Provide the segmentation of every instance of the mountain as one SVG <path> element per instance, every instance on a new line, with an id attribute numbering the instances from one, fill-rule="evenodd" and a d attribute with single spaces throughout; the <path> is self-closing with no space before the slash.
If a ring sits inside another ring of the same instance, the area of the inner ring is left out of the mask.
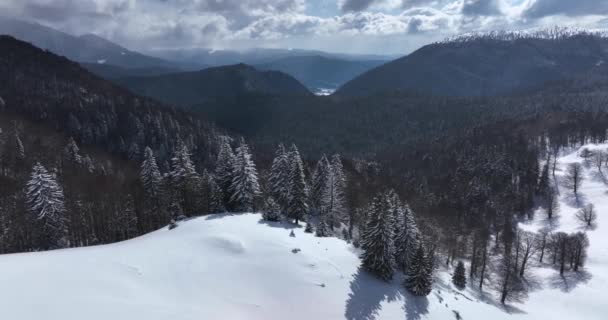
<path id="1" fill-rule="evenodd" d="M 272 70 L 281 71 L 290 75 L 308 87 L 312 92 L 321 93 L 335 90 L 343 84 L 366 71 L 383 64 L 385 61 L 381 60 L 361 61 L 332 58 L 323 56 L 316 55 L 314 56 L 295 56 L 287 57 L 272 61 L 267 63 L 256 65 L 256 68 L 263 70 Z"/>
<path id="2" fill-rule="evenodd" d="M 173 48 L 171 49 L 159 49 L 147 51 L 149 54 L 173 61 L 178 61 L 189 64 L 201 64 L 215 66 L 237 64 L 242 63 L 252 65 L 258 65 L 272 62 L 281 59 L 290 57 L 317 56 L 334 59 L 354 61 L 388 61 L 397 57 L 389 56 L 366 54 L 352 54 L 332 53 L 315 50 L 291 49 L 253 48 L 242 50 L 229 50 L 202 48 Z"/>
<path id="3" fill-rule="evenodd" d="M 551 37 L 540 35 L 527 35 L 507 34 L 503 36 L 482 36 L 457 39 L 425 46 L 409 55 L 373 69 L 346 83 L 336 92 L 340 96 L 356 96 L 367 95 L 377 92 L 403 89 L 447 96 L 482 96 L 504 94 L 514 91 L 540 86 L 544 83 L 568 78 L 587 73 L 608 61 L 608 38 L 599 35 L 584 33 L 566 33 Z"/>
<path id="4" fill-rule="evenodd" d="M 79 63 L 85 68 L 91 72 L 105 79 L 111 80 L 119 78 L 132 77 L 137 77 L 154 76 L 182 72 L 183 70 L 173 67 L 165 67 L 161 66 L 153 67 L 131 68 L 120 67 L 115 65 L 92 63 Z"/>
<path id="5" fill-rule="evenodd" d="M 74 36 L 42 25 L 9 18 L 2 18 L 0 15 L 0 34 L 7 34 L 24 41 L 29 42 L 40 48 L 48 50 L 56 54 L 64 56 L 74 61 L 86 63 L 105 64 L 126 68 L 187 68 L 193 66 L 182 65 L 129 50 L 114 43 L 95 35 L 87 34 L 80 36 Z"/>
<path id="6" fill-rule="evenodd" d="M 275 71 L 258 71 L 253 67 L 243 64 L 209 68 L 194 72 L 186 72 L 147 77 L 133 77 L 117 79 L 117 83 L 139 94 L 155 98 L 166 103 L 183 106 L 190 106 L 206 102 L 210 99 L 221 97 L 229 97 L 253 93 L 262 94 L 307 96 L 311 94 L 302 84 L 288 75 Z"/>
<path id="7" fill-rule="evenodd" d="M 135 159 L 139 158 L 144 147 L 148 146 L 158 152 L 157 157 L 167 161 L 171 156 L 171 152 L 179 140 L 191 135 L 197 140 L 205 136 L 206 141 L 198 141 L 192 153 L 197 155 L 194 160 L 202 164 L 208 158 L 209 138 L 214 136 L 217 129 L 200 117 L 193 116 L 161 104 L 155 100 L 136 95 L 105 80 L 89 72 L 77 63 L 35 47 L 30 44 L 8 36 L 0 36 L 0 82 L 6 85 L 0 86 L 0 96 L 5 105 L 5 111 L 15 112 L 34 121 L 43 121 L 48 125 L 73 136 L 76 140 L 85 144 L 92 144 L 112 152 Z M 166 127 L 178 123 L 180 127 L 179 132 Z M 136 129 L 133 123 L 139 123 Z"/>

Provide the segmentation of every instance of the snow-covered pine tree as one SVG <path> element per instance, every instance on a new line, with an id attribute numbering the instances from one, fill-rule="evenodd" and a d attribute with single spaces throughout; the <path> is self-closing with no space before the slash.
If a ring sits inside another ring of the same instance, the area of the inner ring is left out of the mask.
<path id="1" fill-rule="evenodd" d="M 361 246 L 364 251 L 362 255 L 362 262 L 363 268 L 386 281 L 392 279 L 395 267 L 394 252 L 394 234 L 393 217 L 390 208 L 390 202 L 386 194 L 380 194 L 374 198 L 367 216 L 367 220 L 361 238 Z"/>
<path id="2" fill-rule="evenodd" d="M 276 201 L 271 196 L 266 199 L 264 206 L 264 211 L 262 215 L 263 219 L 267 221 L 272 221 L 276 222 L 281 220 L 281 211 L 280 207 Z"/>
<path id="3" fill-rule="evenodd" d="M 13 123 L 13 131 L 12 142 L 14 150 L 13 150 L 15 157 L 17 160 L 21 160 L 25 159 L 25 152 L 23 144 L 20 138 L 17 122 L 15 120 Z"/>
<path id="4" fill-rule="evenodd" d="M 316 236 L 319 237 L 326 237 L 330 236 L 330 231 L 328 226 L 326 222 L 326 217 L 324 216 L 320 216 L 319 219 L 316 230 Z"/>
<path id="5" fill-rule="evenodd" d="M 137 216 L 135 210 L 134 198 L 131 194 L 127 194 L 124 200 L 122 211 L 118 212 L 119 216 L 118 222 L 119 224 L 118 228 L 120 231 L 122 239 L 129 239 L 133 237 L 137 234 Z"/>
<path id="6" fill-rule="evenodd" d="M 230 145 L 230 138 L 226 136 L 221 136 L 219 143 L 219 150 L 216 163 L 215 176 L 217 184 L 222 192 L 222 198 L 223 204 L 226 209 L 230 209 L 230 200 L 231 198 L 230 187 L 232 183 L 235 163 L 235 156 L 231 146 Z"/>
<path id="7" fill-rule="evenodd" d="M 55 177 L 46 170 L 40 163 L 36 163 L 33 168 L 31 175 L 26 187 L 26 202 L 28 210 L 34 215 L 39 227 L 39 237 L 37 245 L 42 249 L 49 249 L 58 248 L 66 246 L 67 224 L 67 219 L 65 215 L 64 197 L 62 188 L 58 183 Z"/>
<path id="8" fill-rule="evenodd" d="M 420 244 L 420 233 L 414 218 L 413 212 L 407 204 L 401 205 L 397 214 L 402 217 L 402 221 L 397 221 L 396 225 L 400 224 L 399 228 L 400 233 L 395 236 L 396 257 L 396 262 L 398 266 L 403 272 L 407 272 L 409 262 L 415 254 Z"/>
<path id="9" fill-rule="evenodd" d="M 248 146 L 242 138 L 236 150 L 236 159 L 234 163 L 233 180 L 230 188 L 231 196 L 231 201 L 236 209 L 240 211 L 250 211 L 254 210 L 254 201 L 261 193 L 256 166 L 251 157 Z"/>
<path id="10" fill-rule="evenodd" d="M 275 157 L 272 163 L 269 179 L 270 189 L 271 194 L 279 205 L 283 210 L 287 207 L 289 196 L 289 182 L 291 169 L 290 166 L 288 154 L 282 144 L 279 145 L 275 153 Z"/>
<path id="11" fill-rule="evenodd" d="M 464 264 L 462 261 L 459 261 L 452 277 L 452 281 L 455 286 L 460 289 L 463 289 L 466 285 L 466 276 L 465 272 L 466 272 Z"/>
<path id="12" fill-rule="evenodd" d="M 432 269 L 430 265 L 429 260 L 426 255 L 423 246 L 419 245 L 408 266 L 406 275 L 407 277 L 404 284 L 407 289 L 413 294 L 417 296 L 426 296 L 432 291 Z"/>
<path id="13" fill-rule="evenodd" d="M 339 226 L 340 222 L 346 220 L 345 209 L 345 200 L 344 200 L 346 181 L 340 156 L 338 155 L 333 155 L 331 164 L 322 201 L 326 217 L 326 221 L 331 231 L 336 227 Z"/>
<path id="14" fill-rule="evenodd" d="M 318 162 L 317 162 L 315 170 L 312 177 L 312 182 L 310 198 L 311 202 L 311 206 L 314 212 L 315 213 L 320 215 L 325 213 L 323 206 L 324 202 L 324 198 L 326 194 L 326 189 L 328 185 L 327 181 L 331 173 L 331 165 L 329 161 L 324 154 Z"/>
<path id="15" fill-rule="evenodd" d="M 151 198 L 156 197 L 159 193 L 161 188 L 162 182 L 162 177 L 157 165 L 156 159 L 151 148 L 146 147 L 144 153 L 144 160 L 142 163 L 140 173 L 140 180 L 144 189 L 145 195 Z"/>
<path id="16" fill-rule="evenodd" d="M 221 190 L 217 184 L 215 177 L 209 173 L 205 169 L 202 175 L 203 179 L 206 183 L 207 189 L 207 207 L 206 209 L 207 213 L 217 213 L 225 211 L 225 207 L 223 206 L 222 195 Z"/>
<path id="17" fill-rule="evenodd" d="M 294 220 L 296 224 L 305 216 L 308 210 L 307 199 L 307 189 L 303 164 L 298 150 L 296 146 L 292 145 L 289 154 L 290 175 L 289 178 L 289 192 L 287 210 L 286 209 L 287 217 Z"/>
<path id="18" fill-rule="evenodd" d="M 313 226 L 310 220 L 308 220 L 306 224 L 305 230 L 303 230 L 307 233 L 313 233 L 314 231 Z"/>
<path id="19" fill-rule="evenodd" d="M 198 208 L 197 200 L 200 187 L 200 177 L 196 171 L 191 159 L 189 151 L 185 144 L 181 144 L 176 150 L 172 159 L 171 160 L 171 170 L 169 174 L 170 185 L 174 196 L 179 202 L 183 211 L 186 216 L 189 216 L 195 212 Z"/>
<path id="20" fill-rule="evenodd" d="M 74 166 L 82 164 L 81 163 L 81 156 L 79 153 L 79 148 L 76 143 L 72 136 L 70 137 L 67 144 L 64 148 L 63 155 L 63 159 L 64 165 L 67 164 Z"/>

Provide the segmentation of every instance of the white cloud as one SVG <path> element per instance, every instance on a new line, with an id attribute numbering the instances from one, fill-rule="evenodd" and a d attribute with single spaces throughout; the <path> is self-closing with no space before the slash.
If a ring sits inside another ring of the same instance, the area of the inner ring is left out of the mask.
<path id="1" fill-rule="evenodd" d="M 348 50 L 386 52 L 386 48 L 405 51 L 422 44 L 462 32 L 483 31 L 494 29 L 518 29 L 530 27 L 575 24 L 582 27 L 598 27 L 601 20 L 600 12 L 608 13 L 608 1 L 587 0 L 340 0 L 336 2 L 337 9 L 341 8 L 344 12 L 335 15 L 316 16 L 306 8 L 311 6 L 310 1 L 325 1 L 321 0 L 297 0 L 32 0 L 10 1 L 0 0 L 0 10 L 14 16 L 43 23 L 73 34 L 95 33 L 132 48 L 213 46 L 226 48 L 248 46 L 279 46 L 304 47 L 338 51 Z"/>

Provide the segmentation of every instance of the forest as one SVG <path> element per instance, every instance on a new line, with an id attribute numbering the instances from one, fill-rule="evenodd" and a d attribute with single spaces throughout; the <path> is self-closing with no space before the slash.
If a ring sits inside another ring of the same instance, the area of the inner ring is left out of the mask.
<path id="1" fill-rule="evenodd" d="M 320 237 L 339 237 L 362 249 L 362 267 L 386 281 L 399 272 L 408 276 L 404 287 L 417 296 L 430 294 L 434 270 L 441 264 L 457 266 L 453 283 L 496 287 L 502 303 L 524 297 L 527 289 L 525 279 L 531 258 L 554 264 L 560 273 L 577 272 L 584 267 L 589 242 L 584 232 L 569 234 L 546 231 L 536 234 L 518 228 L 518 221 L 541 207 L 550 219 L 557 213 L 554 184 L 556 160 L 561 150 L 591 142 L 605 142 L 608 125 L 606 82 L 602 77 L 557 81 L 537 89 L 498 97 L 450 98 L 407 92 L 381 93 L 364 98 L 267 96 L 241 96 L 196 108 L 227 109 L 225 105 L 257 100 L 276 125 L 267 125 L 257 106 L 249 105 L 249 113 L 257 115 L 250 128 L 220 127 L 230 117 L 207 119 L 203 113 L 165 105 L 150 98 L 139 96 L 97 77 L 71 61 L 7 36 L 0 36 L 0 195 L 0 249 L 3 254 L 110 243 L 135 237 L 168 225 L 175 228 L 181 220 L 214 213 L 260 211 L 268 221 L 285 220 L 306 225 L 306 230 Z M 607 153 L 590 151 L 584 156 L 600 170 L 608 170 Z M 568 191 L 576 196 L 580 181 L 580 167 L 568 167 Z M 581 222 L 591 227 L 597 215 L 591 206 L 580 211 Z M 470 260 L 469 270 L 464 270 L 463 259 Z"/>

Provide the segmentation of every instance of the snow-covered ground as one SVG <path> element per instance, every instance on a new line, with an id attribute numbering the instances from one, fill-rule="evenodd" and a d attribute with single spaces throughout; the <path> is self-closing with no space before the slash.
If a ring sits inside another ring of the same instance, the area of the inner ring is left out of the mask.
<path id="1" fill-rule="evenodd" d="M 391 283 L 384 283 L 359 270 L 359 252 L 344 241 L 333 238 L 319 238 L 287 225 L 262 223 L 258 214 L 214 215 L 183 222 L 174 230 L 163 229 L 132 240 L 110 245 L 36 253 L 18 254 L 0 256 L 0 318 L 5 319 L 33 320 L 46 319 L 77 320 L 168 319 L 423 319 L 441 320 L 456 319 L 456 311 L 464 320 L 537 319 L 605 319 L 608 314 L 608 299 L 604 291 L 608 286 L 608 231 L 608 216 L 604 214 L 608 208 L 608 188 L 592 168 L 588 168 L 581 190 L 582 201 L 594 203 L 599 213 L 598 228 L 588 233 L 591 243 L 585 272 L 567 274 L 563 280 L 555 269 L 535 266 L 529 277 L 538 283 L 526 301 L 502 308 L 491 293 L 481 294 L 472 286 L 461 292 L 451 288 L 449 272 L 439 271 L 433 292 L 426 298 L 411 297 L 403 288 L 399 276 Z M 565 190 L 561 188 L 561 207 L 558 230 L 577 231 L 579 224 L 573 217 L 577 209 Z M 523 226 L 527 229 L 536 229 L 544 225 L 543 216 L 540 212 L 534 220 Z M 574 151 L 560 158 L 560 167 L 564 168 L 568 162 L 581 161 Z"/>

